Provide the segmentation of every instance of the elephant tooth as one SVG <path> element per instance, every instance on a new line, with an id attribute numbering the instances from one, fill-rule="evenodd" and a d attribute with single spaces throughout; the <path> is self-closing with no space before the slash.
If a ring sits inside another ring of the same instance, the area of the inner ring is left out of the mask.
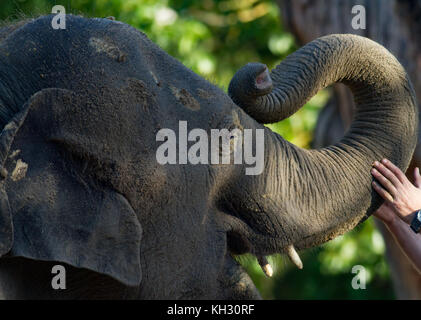
<path id="1" fill-rule="evenodd" d="M 304 268 L 303 267 L 303 264 L 300 258 L 293 245 L 290 245 L 285 248 L 286 253 L 292 262 L 300 269 Z"/>
<path id="2" fill-rule="evenodd" d="M 272 277 L 273 273 L 273 269 L 266 258 L 267 257 L 262 256 L 258 256 L 258 262 L 266 276 L 271 277 Z"/>

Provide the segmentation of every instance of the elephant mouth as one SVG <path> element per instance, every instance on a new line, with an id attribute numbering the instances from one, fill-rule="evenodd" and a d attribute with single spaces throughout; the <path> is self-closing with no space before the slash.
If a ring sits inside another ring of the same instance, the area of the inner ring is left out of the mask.
<path id="1" fill-rule="evenodd" d="M 288 242 L 285 237 L 275 237 L 265 234 L 263 234 L 255 230 L 245 221 L 236 214 L 224 213 L 224 220 L 229 226 L 227 232 L 227 247 L 229 252 L 233 255 L 240 255 L 248 253 L 253 254 L 256 258 L 263 271 L 267 276 L 271 277 L 273 273 L 272 266 L 269 264 L 266 256 L 272 254 L 280 252 L 286 254 L 291 261 L 297 268 L 301 269 L 303 268 L 303 264 L 293 244 Z"/>

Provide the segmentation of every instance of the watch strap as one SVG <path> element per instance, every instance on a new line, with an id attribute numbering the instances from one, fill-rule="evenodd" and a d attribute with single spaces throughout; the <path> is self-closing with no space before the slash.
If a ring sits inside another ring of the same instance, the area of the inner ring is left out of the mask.
<path id="1" fill-rule="evenodd" d="M 421 210 L 419 210 L 415 212 L 415 215 L 410 225 L 410 227 L 415 233 L 419 233 L 421 229 Z"/>

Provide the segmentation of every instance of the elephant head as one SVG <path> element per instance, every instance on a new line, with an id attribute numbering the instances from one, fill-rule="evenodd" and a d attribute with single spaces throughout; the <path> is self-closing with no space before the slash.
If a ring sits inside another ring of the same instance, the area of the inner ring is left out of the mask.
<path id="1" fill-rule="evenodd" d="M 236 74 L 229 87 L 230 97 L 165 53 L 137 30 L 117 21 L 102 19 L 88 19 L 67 14 L 65 31 L 51 28 L 52 16 L 44 16 L 24 24 L 4 39 L 0 46 L 0 123 L 4 128 L 0 136 L 0 157 L 3 177 L 0 187 L 0 252 L 2 261 L 22 257 L 36 261 L 51 261 L 65 263 L 75 268 L 116 280 L 122 286 L 134 288 L 134 298 L 258 298 L 259 294 L 250 279 L 232 257 L 236 254 L 254 253 L 263 265 L 265 255 L 285 252 L 299 265 L 299 257 L 294 250 L 317 245 L 351 229 L 379 206 L 380 200 L 371 188 L 370 168 L 373 161 L 386 156 L 405 170 L 415 145 L 417 121 L 413 90 L 404 70 L 392 55 L 379 45 L 367 39 L 349 35 L 334 35 L 316 40 L 290 56 L 271 73 L 262 64 L 248 64 Z M 353 89 L 358 109 L 352 128 L 339 144 L 320 150 L 301 150 L 259 123 L 278 121 L 292 114 L 319 90 L 334 82 L 343 82 Z M 182 162 L 187 137 L 180 129 L 180 121 L 187 123 L 188 130 L 201 129 L 210 135 L 212 129 L 264 130 L 264 165 L 260 174 L 246 175 L 247 166 L 241 163 L 211 164 Z M 159 137 L 162 129 L 177 131 L 177 164 L 161 164 L 157 159 L 157 153 L 163 142 Z M 89 288 L 94 285 L 90 276 L 69 285 Z M 4 274 L 0 262 L 0 283 Z"/>

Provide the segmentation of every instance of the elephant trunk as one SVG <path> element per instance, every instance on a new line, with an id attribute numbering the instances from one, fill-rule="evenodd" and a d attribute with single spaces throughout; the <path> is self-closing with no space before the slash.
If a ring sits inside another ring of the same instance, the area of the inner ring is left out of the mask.
<path id="1" fill-rule="evenodd" d="M 233 100 L 251 116 L 261 123 L 275 122 L 284 119 L 295 112 L 320 90 L 335 82 L 343 82 L 352 90 L 356 104 L 356 114 L 350 129 L 341 141 L 333 146 L 318 150 L 305 150 L 292 145 L 277 134 L 267 131 L 265 146 L 265 170 L 261 176 L 245 176 L 238 181 L 236 191 L 243 192 L 241 204 L 234 204 L 236 216 L 242 222 L 235 228 L 238 233 L 244 232 L 258 254 L 269 254 L 287 250 L 292 245 L 301 248 L 317 245 L 347 231 L 378 208 L 382 200 L 371 188 L 372 177 L 370 171 L 373 161 L 388 158 L 404 171 L 407 167 L 416 144 L 418 118 L 414 92 L 411 84 L 402 66 L 385 48 L 368 39 L 353 35 L 329 35 L 311 42 L 287 58 L 270 73 L 262 64 L 248 64 L 235 75 L 229 86 L 229 93 Z"/>

